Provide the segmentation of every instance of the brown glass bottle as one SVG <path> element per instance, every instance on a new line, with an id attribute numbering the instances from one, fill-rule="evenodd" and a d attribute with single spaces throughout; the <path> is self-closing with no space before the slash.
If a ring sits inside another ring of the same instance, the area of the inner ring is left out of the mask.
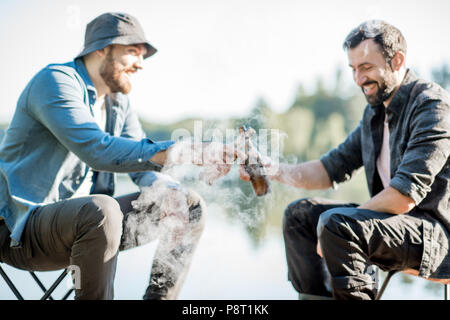
<path id="1" fill-rule="evenodd" d="M 249 174 L 252 185 L 254 191 L 257 196 L 261 196 L 265 195 L 271 191 L 269 180 L 267 177 L 265 169 L 261 162 L 259 155 L 255 157 L 249 157 L 245 160 L 244 167 L 247 173 Z M 244 135 L 245 147 L 245 151 L 248 157 L 250 146 L 250 135 L 255 131 L 251 128 L 248 128 L 242 125 L 239 129 L 241 135 Z"/>

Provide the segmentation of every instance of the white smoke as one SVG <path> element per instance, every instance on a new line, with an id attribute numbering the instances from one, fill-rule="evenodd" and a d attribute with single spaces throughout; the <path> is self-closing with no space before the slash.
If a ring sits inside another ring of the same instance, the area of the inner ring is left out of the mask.
<path id="1" fill-rule="evenodd" d="M 125 239 L 124 247 L 132 247 L 144 244 L 156 239 L 159 240 L 152 267 L 152 276 L 150 280 L 152 288 L 168 287 L 168 292 L 164 298 L 169 299 L 176 299 L 183 283 L 193 255 L 201 234 L 203 220 L 195 218 L 195 214 L 199 207 L 195 203 L 196 199 L 176 181 L 168 175 L 159 174 L 158 179 L 150 186 L 141 188 L 141 192 L 138 198 L 132 202 L 133 212 L 128 214 L 124 232 L 129 235 L 129 239 Z"/>
<path id="2" fill-rule="evenodd" d="M 132 204 L 135 213 L 128 216 L 127 227 L 129 232 L 135 235 L 134 240 L 139 245 L 158 238 L 159 242 L 155 257 L 158 261 L 152 272 L 164 273 L 164 281 L 172 282 L 176 288 L 171 298 L 176 298 L 176 293 L 181 286 L 197 243 L 201 233 L 201 225 L 191 224 L 189 208 L 192 204 L 192 198 L 189 190 L 194 190 L 204 198 L 207 203 L 238 218 L 247 228 L 257 228 L 264 224 L 266 215 L 273 203 L 273 195 L 269 194 L 257 199 L 254 193 L 244 192 L 240 187 L 244 182 L 239 182 L 238 168 L 243 156 L 235 142 L 238 134 L 236 129 L 230 130 L 224 135 L 215 126 L 215 130 L 210 130 L 211 141 L 204 144 L 198 139 L 189 137 L 186 129 L 177 133 L 183 133 L 183 138 L 177 142 L 168 154 L 168 158 L 166 164 L 161 172 L 157 174 L 158 178 L 150 187 L 141 187 L 141 194 Z M 278 164 L 285 135 L 279 133 L 271 139 L 277 142 L 272 153 L 274 160 L 267 155 L 267 144 L 261 147 L 265 153 L 260 157 L 266 161 L 273 161 Z M 241 156 L 236 158 L 232 155 L 234 151 Z M 267 137 L 262 137 L 261 141 L 267 141 Z M 256 202 L 256 206 L 247 205 Z M 267 130 L 262 133 L 267 136 Z M 167 273 L 167 267 L 172 271 Z"/>
<path id="3" fill-rule="evenodd" d="M 245 192 L 240 187 L 246 183 L 250 186 L 250 182 L 239 182 L 239 167 L 244 161 L 245 147 L 242 142 L 242 137 L 237 128 L 225 129 L 216 123 L 213 129 L 206 129 L 206 136 L 210 138 L 210 142 L 203 144 L 198 136 L 193 138 L 188 136 L 184 129 L 183 139 L 177 143 L 171 152 L 167 164 L 163 170 L 165 174 L 200 193 L 207 202 L 216 204 L 231 215 L 236 216 L 249 228 L 256 228 L 261 225 L 266 218 L 265 214 L 272 205 L 273 195 L 269 193 L 262 197 L 257 198 L 253 192 Z M 278 173 L 280 160 L 282 156 L 284 145 L 284 140 L 287 136 L 284 132 L 274 129 L 259 129 L 258 134 L 250 136 L 252 145 L 248 154 L 250 163 L 258 156 L 262 162 L 271 164 L 266 171 L 266 175 L 273 175 Z M 233 151 L 238 155 L 236 158 L 225 152 L 228 156 L 224 158 L 224 153 L 227 149 Z M 256 202 L 257 206 L 242 205 Z M 201 131 L 194 129 L 195 133 Z"/>

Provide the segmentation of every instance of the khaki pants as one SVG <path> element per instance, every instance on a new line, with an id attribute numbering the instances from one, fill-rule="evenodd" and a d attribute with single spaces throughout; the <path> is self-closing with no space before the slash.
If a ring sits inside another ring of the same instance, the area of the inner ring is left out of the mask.
<path id="1" fill-rule="evenodd" d="M 131 194 L 116 198 L 103 195 L 94 195 L 57 202 L 37 208 L 31 215 L 24 230 L 21 248 L 10 248 L 9 231 L 4 222 L 0 220 L 0 261 L 21 269 L 33 271 L 44 271 L 61 269 L 73 265 L 80 271 L 80 289 L 75 290 L 75 299 L 114 299 L 114 281 L 118 252 L 144 244 L 158 237 L 160 238 L 152 267 L 149 285 L 143 299 L 176 299 L 187 272 L 196 246 L 204 226 L 205 207 L 202 199 L 190 190 L 186 197 L 189 209 L 189 223 L 176 246 L 168 246 L 167 243 L 171 238 L 170 230 L 165 229 L 163 234 L 158 233 L 160 217 L 158 207 L 152 204 L 144 211 L 137 212 L 132 209 L 131 202 L 139 197 L 139 193 Z"/>

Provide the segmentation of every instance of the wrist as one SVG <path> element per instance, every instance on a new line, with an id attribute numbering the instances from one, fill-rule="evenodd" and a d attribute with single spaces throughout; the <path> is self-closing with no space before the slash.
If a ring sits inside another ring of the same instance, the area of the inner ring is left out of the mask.
<path id="1" fill-rule="evenodd" d="M 267 168 L 267 172 L 269 172 L 268 177 L 271 181 L 282 182 L 282 179 L 281 179 L 284 174 L 283 168 L 281 164 L 279 163 L 278 163 L 276 168 L 271 164 L 269 168 Z"/>

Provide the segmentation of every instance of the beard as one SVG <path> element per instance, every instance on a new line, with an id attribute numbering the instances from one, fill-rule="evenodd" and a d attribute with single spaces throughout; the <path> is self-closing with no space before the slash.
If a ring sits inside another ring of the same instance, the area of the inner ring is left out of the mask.
<path id="1" fill-rule="evenodd" d="M 118 62 L 114 60 L 112 53 L 113 50 L 110 50 L 107 55 L 100 69 L 100 74 L 106 84 L 110 89 L 112 93 L 120 92 L 124 94 L 128 94 L 131 90 L 132 85 L 126 73 L 127 69 L 120 66 Z"/>
<path id="2" fill-rule="evenodd" d="M 385 101 L 390 98 L 395 90 L 396 86 L 396 80 L 393 72 L 386 71 L 386 75 L 378 81 L 372 80 L 366 81 L 361 87 L 364 94 L 368 103 L 374 106 L 382 104 Z M 377 88 L 376 92 L 370 95 L 365 94 L 363 87 L 364 86 L 372 83 L 376 84 Z"/>

